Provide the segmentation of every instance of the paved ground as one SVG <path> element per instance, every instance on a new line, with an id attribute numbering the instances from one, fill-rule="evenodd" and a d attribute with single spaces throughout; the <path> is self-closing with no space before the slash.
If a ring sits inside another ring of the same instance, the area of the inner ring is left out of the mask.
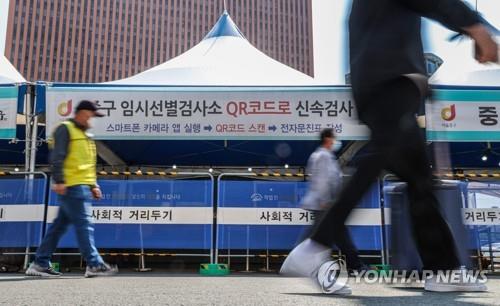
<path id="1" fill-rule="evenodd" d="M 425 292 L 417 286 L 410 287 L 375 284 L 353 284 L 353 295 L 349 297 L 326 296 L 318 293 L 306 280 L 258 274 L 238 274 L 225 277 L 203 277 L 193 274 L 170 274 L 153 272 L 145 274 L 124 273 L 112 278 L 84 279 L 81 274 L 70 274 L 58 279 L 38 279 L 26 278 L 20 274 L 0 274 L 0 305 L 260 305 L 292 305 L 296 306 L 307 305 L 388 305 L 500 305 L 500 277 L 489 278 L 490 293 L 435 293 Z"/>

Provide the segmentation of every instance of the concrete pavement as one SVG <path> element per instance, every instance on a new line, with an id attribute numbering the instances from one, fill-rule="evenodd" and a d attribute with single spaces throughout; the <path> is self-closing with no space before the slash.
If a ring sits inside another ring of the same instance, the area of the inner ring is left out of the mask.
<path id="1" fill-rule="evenodd" d="M 59 279 L 39 279 L 27 278 L 20 274 L 0 274 L 0 305 L 260 305 L 305 305 L 309 306 L 318 305 L 462 305 L 500 305 L 500 277 L 490 277 L 488 284 L 491 292 L 483 293 L 433 293 L 423 291 L 422 286 L 416 286 L 372 284 L 353 284 L 353 295 L 348 297 L 328 296 L 319 293 L 307 280 L 295 278 L 283 278 L 275 275 L 263 274 L 235 274 L 224 277 L 203 277 L 196 274 L 173 274 L 154 272 L 150 273 L 122 273 L 115 277 L 87 279 L 83 278 L 83 274 L 67 274 Z"/>

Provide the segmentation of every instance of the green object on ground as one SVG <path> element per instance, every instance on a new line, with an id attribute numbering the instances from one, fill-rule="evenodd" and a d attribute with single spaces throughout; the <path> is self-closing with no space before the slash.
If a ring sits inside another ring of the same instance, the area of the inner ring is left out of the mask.
<path id="1" fill-rule="evenodd" d="M 210 276 L 221 276 L 228 275 L 229 273 L 229 269 L 227 265 L 228 264 L 201 264 L 200 267 L 199 272 L 201 275 Z"/>
<path id="2" fill-rule="evenodd" d="M 54 270 L 58 272 L 60 272 L 60 264 L 56 262 L 52 262 L 51 265 Z"/>
<path id="3" fill-rule="evenodd" d="M 376 265 L 371 265 L 371 268 L 376 271 L 377 271 L 378 275 L 388 275 L 391 269 L 390 265 L 378 264 Z"/>

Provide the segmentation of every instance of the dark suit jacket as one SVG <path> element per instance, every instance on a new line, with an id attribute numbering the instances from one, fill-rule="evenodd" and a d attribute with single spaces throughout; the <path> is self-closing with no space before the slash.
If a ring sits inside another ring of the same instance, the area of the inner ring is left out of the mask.
<path id="1" fill-rule="evenodd" d="M 353 90 L 357 92 L 372 88 L 383 82 L 389 81 L 402 75 L 415 73 L 426 74 L 421 37 L 421 17 L 427 17 L 440 22 L 452 30 L 462 33 L 462 28 L 481 22 L 477 13 L 472 10 L 460 0 L 353 0 L 349 24 L 351 79 Z"/>

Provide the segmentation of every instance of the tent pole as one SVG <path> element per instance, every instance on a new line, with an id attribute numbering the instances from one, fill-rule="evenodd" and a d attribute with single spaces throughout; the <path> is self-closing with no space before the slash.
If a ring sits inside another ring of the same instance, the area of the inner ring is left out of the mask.
<path id="1" fill-rule="evenodd" d="M 24 96 L 24 102 L 25 108 L 24 106 L 25 116 L 25 172 L 29 172 L 30 165 L 31 143 L 30 138 L 31 140 L 31 98 L 27 96 L 31 94 L 29 90 L 29 85 L 28 86 L 27 95 Z M 28 268 L 29 260 L 29 254 L 30 250 L 29 245 L 29 237 L 27 237 L 23 267 L 24 271 Z M 25 190 L 29 195 L 29 186 L 24 184 Z M 26 174 L 25 180 L 30 178 Z"/>
<path id="2" fill-rule="evenodd" d="M 31 100 L 26 94 L 24 98 L 24 102 L 25 108 L 24 106 L 25 114 L 25 172 L 29 172 L 30 162 L 30 156 L 31 150 L 30 145 L 31 145 L 30 141 L 31 137 Z M 27 92 L 29 94 L 30 94 L 28 90 Z"/>
<path id="3" fill-rule="evenodd" d="M 34 181 L 35 177 L 33 173 L 35 170 L 36 146 L 37 136 L 37 127 L 38 119 L 35 113 L 34 104 L 35 106 L 35 90 L 34 85 L 29 84 L 27 90 L 29 97 L 25 97 L 25 116 L 26 120 L 25 127 L 26 125 L 25 144 L 25 173 L 26 171 L 25 180 L 27 180 L 25 187 L 28 203 L 32 204 L 34 192 Z M 25 270 L 28 268 L 29 261 L 30 245 L 31 238 L 29 233 L 26 238 L 26 244 L 24 264 L 23 266 Z M 31 232 L 29 229 L 27 233 Z"/>
<path id="4" fill-rule="evenodd" d="M 38 122 L 38 117 L 36 113 L 35 106 L 35 85 L 29 85 L 30 101 L 30 111 L 29 115 L 30 119 L 30 137 L 25 140 L 30 143 L 29 152 L 29 157 L 28 172 L 35 172 L 36 150 L 37 144 Z M 31 180 L 33 177 L 31 174 L 30 176 Z"/>

